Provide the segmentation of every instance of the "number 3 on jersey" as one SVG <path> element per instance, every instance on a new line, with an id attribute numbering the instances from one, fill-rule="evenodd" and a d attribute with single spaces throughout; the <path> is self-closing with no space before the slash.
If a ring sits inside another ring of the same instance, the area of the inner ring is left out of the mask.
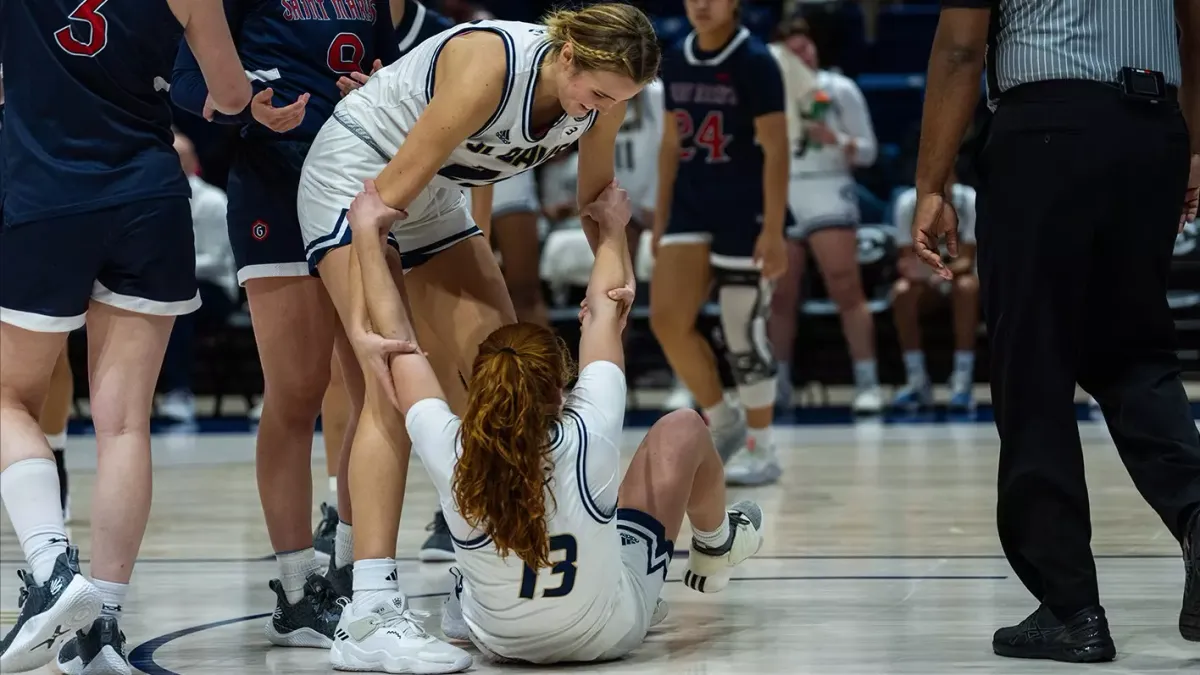
<path id="1" fill-rule="evenodd" d="M 687 110 L 677 109 L 675 114 L 679 139 L 681 146 L 681 161 L 689 161 L 697 155 L 697 147 L 707 150 L 706 163 L 718 163 L 728 161 L 729 157 L 725 149 L 732 140 L 732 136 L 725 133 L 723 127 L 723 112 L 718 110 L 708 111 L 698 127 L 694 123 L 691 115 Z M 689 138 L 695 147 L 688 147 Z"/>
<path id="2" fill-rule="evenodd" d="M 553 564 L 551 568 L 551 573 L 561 577 L 561 581 L 557 587 L 545 589 L 542 593 L 542 598 L 551 598 L 567 596 L 572 590 L 575 584 L 577 569 L 578 548 L 576 539 L 571 535 L 558 535 L 550 538 L 550 551 L 552 556 L 559 551 L 563 551 L 563 559 Z M 519 597 L 526 599 L 534 599 L 538 578 L 538 572 L 525 565 Z"/>
<path id="3" fill-rule="evenodd" d="M 365 72 L 361 63 L 365 55 L 365 48 L 361 39 L 357 34 L 343 32 L 334 37 L 329 48 L 327 58 L 327 64 L 333 72 L 346 75 L 356 72 Z"/>
<path id="4" fill-rule="evenodd" d="M 71 21 L 86 24 L 90 34 L 85 42 L 76 38 L 72 31 L 72 23 L 65 26 L 54 33 L 55 40 L 59 47 L 70 54 L 85 57 L 94 57 L 102 51 L 107 43 L 108 20 L 98 11 L 109 0 L 84 0 L 67 16 Z"/>

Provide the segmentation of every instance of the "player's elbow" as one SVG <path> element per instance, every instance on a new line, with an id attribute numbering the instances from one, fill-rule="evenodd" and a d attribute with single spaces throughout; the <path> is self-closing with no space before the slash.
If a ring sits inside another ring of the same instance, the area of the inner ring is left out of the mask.
<path id="1" fill-rule="evenodd" d="M 233 78 L 227 83 L 222 83 L 218 86 L 210 88 L 209 94 L 215 110 L 226 115 L 236 115 L 242 112 L 250 103 L 253 93 L 249 81 L 244 78 Z"/>

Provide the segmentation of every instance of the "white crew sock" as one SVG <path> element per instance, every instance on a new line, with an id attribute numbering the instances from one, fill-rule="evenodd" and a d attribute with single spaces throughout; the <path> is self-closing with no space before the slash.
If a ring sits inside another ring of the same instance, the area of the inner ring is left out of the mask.
<path id="1" fill-rule="evenodd" d="M 91 582 L 100 591 L 102 600 L 101 616 L 110 616 L 119 620 L 123 612 L 123 605 L 129 588 L 129 584 L 117 583 L 95 579 Z"/>
<path id="2" fill-rule="evenodd" d="M 280 568 L 280 581 L 288 602 L 293 605 L 304 597 L 304 587 L 309 577 L 319 572 L 320 566 L 317 562 L 314 549 L 310 547 L 298 551 L 276 554 L 276 558 Z"/>
<path id="3" fill-rule="evenodd" d="M 334 569 L 339 569 L 348 564 L 353 563 L 353 536 L 351 524 L 342 521 L 338 522 L 335 538 L 335 547 L 333 563 Z"/>

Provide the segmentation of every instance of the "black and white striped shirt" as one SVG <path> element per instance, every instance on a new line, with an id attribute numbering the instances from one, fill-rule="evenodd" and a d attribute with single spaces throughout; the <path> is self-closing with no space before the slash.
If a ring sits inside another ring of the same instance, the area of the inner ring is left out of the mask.
<path id="1" fill-rule="evenodd" d="M 1178 86 L 1182 80 L 1173 0 L 943 0 L 943 7 L 976 7 L 993 9 L 988 47 L 987 74 L 989 97 L 994 101 L 1001 93 L 1021 84 L 1049 80 L 1072 79 L 1117 83 L 1122 68 L 1127 66 L 1162 72 L 1167 84 Z"/>

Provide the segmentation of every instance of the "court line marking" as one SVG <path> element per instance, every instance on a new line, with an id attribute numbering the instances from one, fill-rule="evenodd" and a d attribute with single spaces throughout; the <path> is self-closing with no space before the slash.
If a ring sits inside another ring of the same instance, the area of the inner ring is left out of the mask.
<path id="1" fill-rule="evenodd" d="M 270 617 L 273 613 L 261 613 L 212 622 L 175 631 L 152 639 L 142 643 L 133 649 L 129 655 L 130 664 L 148 675 L 183 675 L 158 664 L 154 658 L 156 651 L 165 645 L 180 638 L 216 628 Z M 1008 576 L 992 575 L 965 575 L 961 576 L 941 575 L 922 576 L 918 575 L 863 575 L 859 576 L 802 576 L 733 578 L 731 582 L 776 581 L 1004 581 Z M 409 600 L 436 598 L 447 596 L 447 592 L 408 595 Z M 681 583 L 683 579 L 670 579 L 665 583 Z"/>

